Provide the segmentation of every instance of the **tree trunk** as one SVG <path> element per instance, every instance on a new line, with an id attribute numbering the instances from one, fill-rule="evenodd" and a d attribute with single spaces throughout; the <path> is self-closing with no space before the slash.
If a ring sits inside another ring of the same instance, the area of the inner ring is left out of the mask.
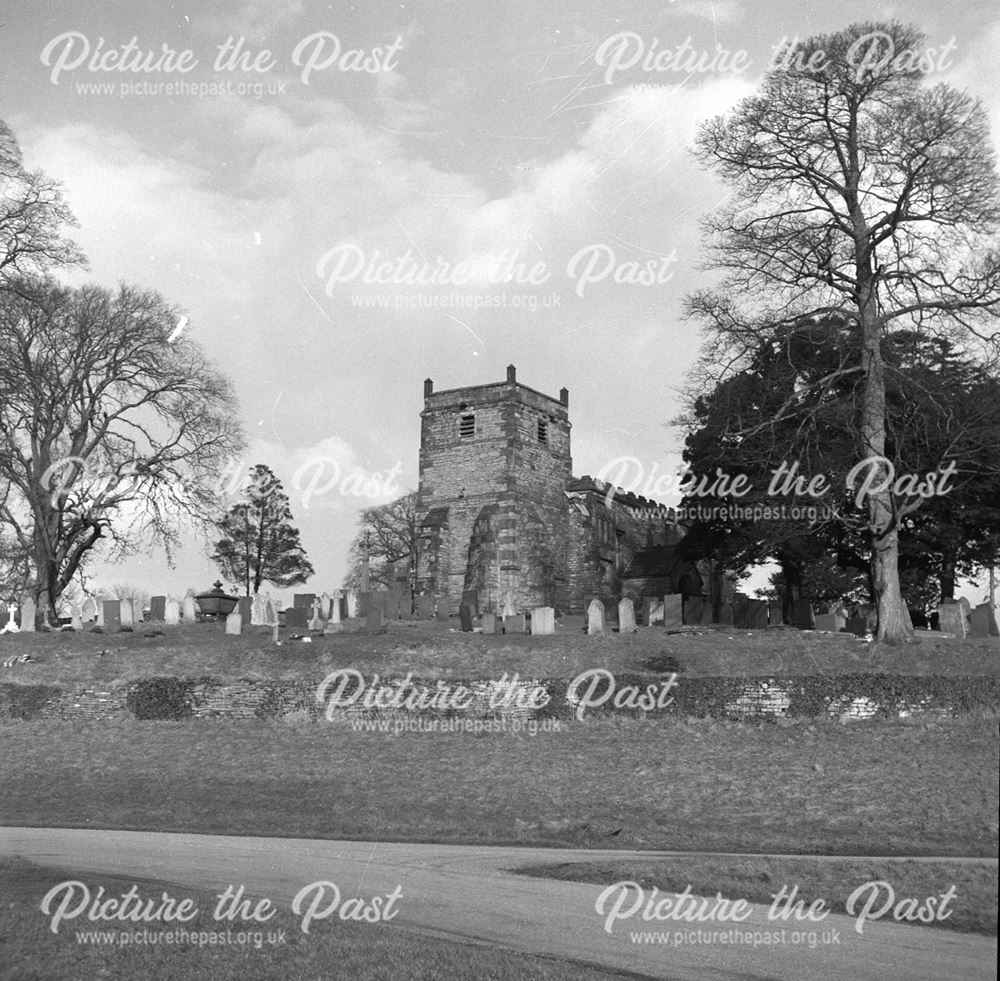
<path id="1" fill-rule="evenodd" d="M 858 280 L 862 283 L 860 310 L 862 325 L 862 365 L 865 375 L 861 425 L 862 446 L 866 458 L 877 458 L 877 466 L 873 466 L 874 478 L 867 502 L 869 524 L 872 535 L 872 575 L 877 616 L 876 641 L 891 643 L 908 643 L 914 640 L 912 623 L 901 592 L 898 565 L 899 550 L 898 529 L 885 454 L 886 440 L 885 415 L 885 378 L 881 347 L 881 327 L 877 316 L 873 280 L 867 270 L 862 270 Z"/>
<path id="2" fill-rule="evenodd" d="M 955 548 L 948 545 L 944 550 L 942 557 L 940 586 L 942 602 L 953 602 L 956 580 L 956 567 Z"/>
<path id="3" fill-rule="evenodd" d="M 787 555 L 781 555 L 779 561 L 785 584 L 784 593 L 782 597 L 782 620 L 784 624 L 793 626 L 797 625 L 797 614 L 796 605 L 801 596 L 801 570 L 798 563 Z"/>

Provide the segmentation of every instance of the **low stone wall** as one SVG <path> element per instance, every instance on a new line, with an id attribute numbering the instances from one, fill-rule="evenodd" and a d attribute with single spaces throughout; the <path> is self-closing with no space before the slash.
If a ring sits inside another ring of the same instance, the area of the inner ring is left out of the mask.
<path id="1" fill-rule="evenodd" d="M 114 686 L 80 686 L 64 689 L 53 686 L 0 684 L 0 721 L 47 718 L 69 720 L 120 720 L 126 716 L 142 720 L 222 719 L 237 720 L 348 718 L 378 719 L 421 716 L 441 718 L 578 718 L 579 694 L 585 686 L 576 685 L 577 699 L 571 697 L 572 682 L 562 679 L 519 679 L 512 685 L 488 679 L 423 681 L 416 679 L 381 679 L 387 695 L 327 711 L 327 703 L 316 699 L 321 681 L 245 680 L 230 683 L 214 679 L 151 678 Z M 586 706 L 586 719 L 608 714 L 710 718 L 750 721 L 829 717 L 844 721 L 918 716 L 949 717 L 1000 711 L 1000 679 L 989 677 L 907 677 L 884 675 L 855 675 L 744 679 L 730 678 L 655 679 L 648 676 L 614 677 L 612 693 L 603 703 Z M 415 697 L 415 690 L 424 696 L 424 704 L 393 704 L 392 691 Z M 457 707 L 451 698 L 461 685 L 466 689 L 465 707 Z M 544 691 L 548 702 L 540 707 L 532 706 L 531 691 Z M 664 696 L 657 705 L 648 693 L 662 692 Z M 597 687 L 594 702 L 605 690 Z"/>

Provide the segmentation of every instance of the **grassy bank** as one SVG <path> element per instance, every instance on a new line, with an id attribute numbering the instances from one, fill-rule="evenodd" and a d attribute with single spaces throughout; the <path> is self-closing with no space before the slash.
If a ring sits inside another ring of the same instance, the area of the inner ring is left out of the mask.
<path id="1" fill-rule="evenodd" d="M 767 725 L 596 717 L 537 734 L 436 732 L 392 733 L 354 731 L 347 723 L 124 722 L 120 724 L 35 722 L 0 725 L 0 823 L 105 827 L 245 834 L 737 851 L 848 854 L 997 855 L 997 735 L 995 722 L 984 720 Z"/>
<path id="2" fill-rule="evenodd" d="M 947 640 L 926 638 L 914 645 L 879 649 L 846 635 L 819 634 L 788 629 L 748 632 L 716 630 L 694 635 L 669 634 L 658 628 L 641 628 L 636 634 L 589 637 L 582 632 L 583 618 L 563 618 L 554 637 L 469 635 L 437 622 L 393 622 L 387 634 L 343 633 L 318 637 L 305 644 L 283 629 L 281 646 L 273 645 L 269 628 L 249 627 L 241 637 L 225 637 L 222 624 L 204 623 L 174 627 L 140 625 L 133 633 L 95 634 L 91 632 L 0 635 L 0 661 L 28 653 L 36 660 L 1 671 L 0 680 L 41 684 L 109 683 L 149 676 L 212 677 L 231 680 L 246 678 L 319 679 L 335 668 L 348 667 L 385 676 L 405 676 L 409 671 L 422 678 L 498 678 L 505 673 L 538 678 L 568 678 L 597 666 L 619 673 L 660 673 L 675 660 L 685 677 L 881 673 L 916 675 L 997 675 L 1000 671 L 1000 644 L 995 640 Z"/>

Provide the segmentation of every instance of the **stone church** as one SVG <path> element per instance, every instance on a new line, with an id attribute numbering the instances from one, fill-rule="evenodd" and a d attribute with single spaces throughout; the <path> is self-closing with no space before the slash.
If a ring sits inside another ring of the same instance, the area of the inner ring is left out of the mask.
<path id="1" fill-rule="evenodd" d="M 464 593 L 476 590 L 480 610 L 500 612 L 508 604 L 518 611 L 549 605 L 561 613 L 582 612 L 592 597 L 614 602 L 627 594 L 635 600 L 677 592 L 700 594 L 703 585 L 696 569 L 676 556 L 676 546 L 685 531 L 671 509 L 586 476 L 577 478 L 572 473 L 568 389 L 562 388 L 557 399 L 521 384 L 511 364 L 505 382 L 435 391 L 431 379 L 425 380 L 419 465 L 416 589 L 446 600 L 451 612 L 457 612 Z"/>

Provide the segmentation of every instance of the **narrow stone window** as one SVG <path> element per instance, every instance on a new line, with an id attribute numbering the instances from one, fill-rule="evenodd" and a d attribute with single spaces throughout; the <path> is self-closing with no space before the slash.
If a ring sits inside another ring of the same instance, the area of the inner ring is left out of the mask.
<path id="1" fill-rule="evenodd" d="M 475 414 L 465 414 L 460 416 L 459 427 L 459 435 L 463 438 L 471 438 L 475 436 Z"/>
<path id="2" fill-rule="evenodd" d="M 537 438 L 539 443 L 547 444 L 548 438 L 548 422 L 544 419 L 539 419 L 537 425 Z"/>

